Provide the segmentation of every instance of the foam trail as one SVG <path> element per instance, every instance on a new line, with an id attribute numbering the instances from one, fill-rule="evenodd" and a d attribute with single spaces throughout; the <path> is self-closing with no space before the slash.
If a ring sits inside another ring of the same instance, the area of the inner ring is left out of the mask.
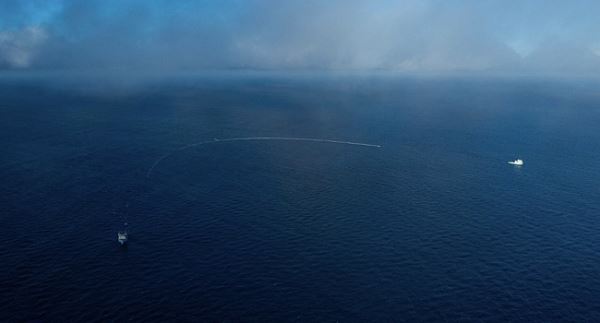
<path id="1" fill-rule="evenodd" d="M 239 137 L 235 138 L 215 139 L 208 141 L 204 141 L 183 146 L 173 151 L 158 158 L 149 169 L 146 175 L 148 179 L 156 167 L 164 160 L 177 152 L 201 145 L 223 142 L 244 141 L 264 141 L 268 140 L 277 141 L 296 141 L 311 142 L 328 143 L 349 145 L 366 147 L 381 148 L 381 145 L 372 144 L 356 142 L 335 140 L 328 139 L 293 137 Z"/>

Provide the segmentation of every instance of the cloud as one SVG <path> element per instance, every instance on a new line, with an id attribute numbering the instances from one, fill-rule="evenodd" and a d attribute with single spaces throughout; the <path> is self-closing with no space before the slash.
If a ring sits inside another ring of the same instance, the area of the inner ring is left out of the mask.
<path id="1" fill-rule="evenodd" d="M 42 28 L 31 26 L 19 30 L 7 31 L 0 31 L 0 66 L 3 66 L 13 68 L 26 68 L 30 66 L 41 46 L 43 45 L 47 38 L 47 34 Z"/>
<path id="2" fill-rule="evenodd" d="M 0 17 L 11 17 L 5 25 L 0 24 L 0 55 L 5 67 L 92 69 L 190 70 L 232 68 L 281 69 L 378 69 L 417 72 L 489 71 L 582 73 L 598 70 L 599 65 L 600 23 L 592 13 L 600 10 L 600 2 L 577 0 L 567 2 L 534 0 L 514 2 L 499 1 L 383 0 L 288 0 L 151 1 L 132 0 L 128 1 L 105 0 L 32 2 L 33 6 L 22 6 L 23 2 L 7 0 Z"/>
<path id="3" fill-rule="evenodd" d="M 545 42 L 541 44 L 525 58 L 526 63 L 529 68 L 538 71 L 544 71 L 549 70 L 556 73 L 595 74 L 600 72 L 600 57 L 595 53 L 593 44 L 588 44 L 569 41 L 555 40 Z"/>

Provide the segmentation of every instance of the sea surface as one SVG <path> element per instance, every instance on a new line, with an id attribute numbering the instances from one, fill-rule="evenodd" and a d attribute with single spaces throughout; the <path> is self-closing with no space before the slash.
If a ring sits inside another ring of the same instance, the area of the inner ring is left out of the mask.
<path id="1" fill-rule="evenodd" d="M 147 79 L 93 78 L 55 74 L 0 74 L 0 321 L 131 321 L 382 322 L 449 321 L 600 322 L 600 82 L 587 79 L 550 79 L 494 77 L 453 77 L 300 73 L 212 73 Z M 320 141 L 280 140 L 219 140 L 251 137 L 294 137 L 365 143 L 379 147 Z M 121 248 L 115 236 L 128 223 L 130 242 Z M 525 159 L 522 168 L 506 163 L 518 157 Z"/>

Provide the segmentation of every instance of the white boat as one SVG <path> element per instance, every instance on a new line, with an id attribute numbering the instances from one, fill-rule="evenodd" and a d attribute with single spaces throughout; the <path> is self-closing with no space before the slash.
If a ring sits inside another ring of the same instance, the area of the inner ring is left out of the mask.
<path id="1" fill-rule="evenodd" d="M 508 163 L 512 165 L 518 166 L 522 166 L 524 163 L 522 159 L 517 159 L 513 161 L 509 161 Z"/>
<path id="2" fill-rule="evenodd" d="M 126 231 L 120 231 L 122 232 L 118 232 L 118 242 L 122 245 L 123 245 L 127 242 L 128 238 L 128 235 Z"/>

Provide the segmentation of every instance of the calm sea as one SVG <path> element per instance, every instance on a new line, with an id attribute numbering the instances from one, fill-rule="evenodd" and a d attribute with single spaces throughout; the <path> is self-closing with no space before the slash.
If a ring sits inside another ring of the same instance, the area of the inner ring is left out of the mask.
<path id="1" fill-rule="evenodd" d="M 0 321 L 297 321 L 301 322 L 370 321 L 600 321 L 600 82 L 578 79 L 545 81 L 531 78 L 403 77 L 387 75 L 353 75 L 213 73 L 149 81 L 27 75 L 0 78 Z M 217 141 L 213 138 L 282 137 L 323 139 L 382 145 L 377 147 L 314 141 L 266 140 Z M 130 241 L 126 247 L 119 246 L 115 235 L 128 221 Z M 506 164 L 517 156 L 525 160 L 523 168 Z M 212 139 L 208 144 L 180 148 Z"/>

